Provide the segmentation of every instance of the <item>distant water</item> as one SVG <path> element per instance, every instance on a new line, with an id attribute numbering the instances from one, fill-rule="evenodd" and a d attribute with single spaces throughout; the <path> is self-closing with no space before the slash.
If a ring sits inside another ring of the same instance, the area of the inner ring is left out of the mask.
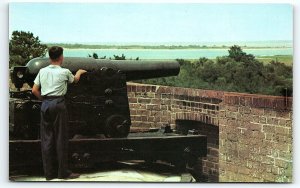
<path id="1" fill-rule="evenodd" d="M 126 59 L 130 59 L 130 58 L 134 59 L 138 57 L 141 59 L 198 59 L 201 57 L 211 58 L 209 59 L 215 58 L 219 56 L 224 56 L 228 55 L 228 49 L 175 49 L 171 50 L 167 49 L 64 49 L 64 57 L 86 57 L 90 54 L 97 53 L 99 58 L 105 56 L 107 59 L 111 57 L 113 60 L 115 55 L 121 56 L 123 53 L 126 57 Z M 249 54 L 252 54 L 257 57 L 260 56 L 286 55 L 293 55 L 293 48 L 262 48 L 260 49 L 243 49 L 243 51 Z"/>
<path id="2" fill-rule="evenodd" d="M 169 46 L 175 45 L 176 46 L 182 45 L 183 46 L 193 45 L 204 46 L 230 46 L 237 45 L 243 47 L 247 46 L 248 47 L 292 47 L 293 45 L 293 41 L 291 40 L 268 40 L 264 41 L 244 41 L 218 42 L 204 42 L 206 41 L 198 42 L 119 42 L 121 43 L 113 42 L 101 42 L 87 43 L 83 43 L 81 44 L 92 45 L 114 45 L 118 46 L 127 45 L 151 46 L 158 46 L 162 45 Z"/>

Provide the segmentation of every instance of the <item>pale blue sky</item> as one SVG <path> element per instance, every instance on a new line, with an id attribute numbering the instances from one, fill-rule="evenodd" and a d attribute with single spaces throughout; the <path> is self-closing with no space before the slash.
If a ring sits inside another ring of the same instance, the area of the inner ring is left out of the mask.
<path id="1" fill-rule="evenodd" d="M 9 36 L 13 30 L 31 31 L 43 42 L 96 43 L 161 43 L 184 42 L 188 43 L 215 42 L 250 41 L 285 40 L 293 40 L 293 9 L 292 5 L 286 4 L 221 4 L 181 3 L 167 4 L 157 3 L 151 4 L 109 3 L 9 3 Z"/>

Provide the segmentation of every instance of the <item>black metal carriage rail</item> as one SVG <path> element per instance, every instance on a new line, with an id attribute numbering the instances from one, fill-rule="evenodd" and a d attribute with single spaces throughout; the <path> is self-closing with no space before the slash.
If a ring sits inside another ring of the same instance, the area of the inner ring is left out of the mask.
<path id="1" fill-rule="evenodd" d="M 192 158 L 197 158 L 206 156 L 207 152 L 207 138 L 203 135 L 181 135 L 171 134 L 173 135 L 157 136 L 130 136 L 126 138 L 91 138 L 69 139 L 69 158 L 72 164 L 77 165 L 75 164 L 87 165 L 99 162 L 123 160 L 137 160 L 139 159 L 153 161 L 158 160 L 162 160 L 177 164 L 178 163 L 187 162 Z M 41 164 L 40 140 L 9 140 L 9 163 L 11 169 L 18 167 L 32 166 Z"/>

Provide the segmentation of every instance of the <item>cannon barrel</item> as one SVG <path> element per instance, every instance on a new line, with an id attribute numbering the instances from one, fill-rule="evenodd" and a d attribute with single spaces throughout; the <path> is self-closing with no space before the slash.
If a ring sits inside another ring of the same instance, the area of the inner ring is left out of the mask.
<path id="1" fill-rule="evenodd" d="M 180 66 L 177 61 L 155 60 L 113 60 L 99 59 L 79 57 L 65 57 L 63 62 L 62 67 L 69 69 L 73 74 L 80 69 L 84 69 L 90 72 L 104 68 L 104 67 L 113 69 L 114 70 L 119 70 L 126 75 L 126 81 L 154 78 L 170 76 L 177 76 L 180 70 Z M 26 66 L 19 66 L 13 67 L 13 70 L 11 72 L 12 81 L 17 88 L 21 88 L 23 85 L 23 83 L 28 83 L 31 87 L 33 84 L 33 82 L 40 69 L 49 66 L 50 62 L 49 58 L 34 58 L 27 63 Z"/>
<path id="2" fill-rule="evenodd" d="M 69 69 L 71 72 L 75 73 L 79 69 L 84 69 L 88 71 L 93 71 L 104 67 L 111 68 L 115 70 L 119 70 L 126 74 L 126 79 L 127 81 L 153 78 L 178 75 L 180 68 L 179 63 L 175 61 L 141 60 L 110 60 L 89 58 L 65 57 L 63 62 L 62 67 Z M 26 66 L 28 70 L 26 71 L 31 75 L 37 75 L 40 69 L 50 64 L 49 58 L 34 58 L 28 62 Z"/>

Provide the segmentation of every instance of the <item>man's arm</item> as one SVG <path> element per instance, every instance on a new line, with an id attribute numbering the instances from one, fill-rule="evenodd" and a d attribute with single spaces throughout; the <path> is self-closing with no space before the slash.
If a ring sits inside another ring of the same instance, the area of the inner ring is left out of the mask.
<path id="1" fill-rule="evenodd" d="M 80 80 L 80 76 L 88 71 L 81 69 L 79 69 L 76 73 L 74 77 L 74 83 L 76 83 Z"/>
<path id="2" fill-rule="evenodd" d="M 40 91 L 40 87 L 38 85 L 34 84 L 32 89 L 32 93 L 40 100 L 42 100 L 41 92 Z"/>

